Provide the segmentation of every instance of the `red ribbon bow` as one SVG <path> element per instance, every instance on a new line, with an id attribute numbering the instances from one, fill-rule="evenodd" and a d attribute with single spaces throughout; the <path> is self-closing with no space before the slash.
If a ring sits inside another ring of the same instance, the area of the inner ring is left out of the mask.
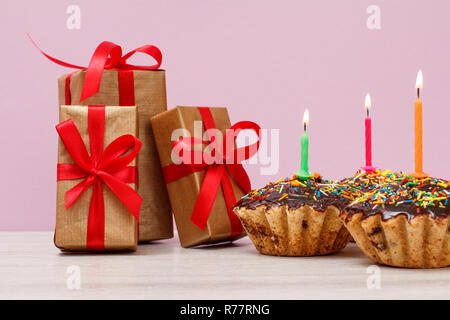
<path id="1" fill-rule="evenodd" d="M 66 192 L 66 211 L 89 186 L 93 184 L 93 191 L 89 211 L 87 231 L 87 247 L 92 250 L 104 250 L 104 236 L 105 218 L 102 183 L 106 184 L 128 209 L 138 222 L 142 199 L 136 191 L 125 183 L 136 183 L 136 166 L 128 166 L 137 155 L 141 147 L 142 142 L 132 135 L 123 135 L 116 139 L 103 150 L 105 118 L 105 106 L 88 106 L 88 126 L 90 146 L 90 157 L 78 130 L 71 118 L 55 126 L 59 135 L 75 164 L 58 164 L 57 181 L 65 180 L 82 179 L 82 181 Z"/>
<path id="2" fill-rule="evenodd" d="M 87 68 L 82 66 L 74 65 L 52 57 L 40 49 L 30 36 L 28 33 L 29 38 L 35 47 L 46 57 L 51 61 L 62 66 L 77 69 L 87 69 L 80 100 L 82 101 L 90 97 L 99 91 L 103 70 L 107 69 L 124 71 L 129 70 L 155 70 L 159 68 L 162 62 L 162 56 L 161 52 L 156 46 L 150 45 L 145 45 L 133 50 L 122 56 L 122 47 L 111 42 L 105 41 L 99 44 L 94 53 Z M 154 58 L 157 63 L 155 65 L 145 66 L 140 66 L 128 64 L 127 60 L 137 52 L 144 53 Z"/>
<path id="3" fill-rule="evenodd" d="M 223 154 L 210 155 L 202 151 L 191 151 L 195 145 L 206 145 L 208 142 L 195 138 L 181 138 L 173 144 L 172 149 L 180 151 L 182 162 L 181 164 L 171 164 L 164 167 L 163 172 L 166 184 L 198 171 L 206 170 L 206 174 L 204 179 L 191 216 L 191 221 L 202 230 L 206 228 L 207 221 L 218 191 L 221 184 L 231 225 L 231 237 L 242 233 L 242 227 L 240 222 L 232 210 L 236 200 L 229 176 L 231 175 L 243 191 L 247 193 L 251 190 L 251 186 L 249 178 L 244 168 L 239 162 L 252 157 L 259 149 L 261 129 L 257 124 L 249 121 L 241 121 L 232 126 L 223 139 Z M 255 131 L 258 137 L 258 141 L 252 145 L 235 149 L 234 144 L 239 132 L 247 129 Z M 212 129 L 216 129 L 215 123 L 209 107 L 198 107 L 206 130 Z M 214 141 L 216 137 L 209 137 L 212 143 L 218 143 L 218 141 Z M 213 158 L 221 160 L 220 163 L 211 161 Z M 233 136 L 228 136 L 230 132 Z M 232 138 L 232 143 L 228 140 Z M 198 159 L 201 161 L 194 161 Z"/>

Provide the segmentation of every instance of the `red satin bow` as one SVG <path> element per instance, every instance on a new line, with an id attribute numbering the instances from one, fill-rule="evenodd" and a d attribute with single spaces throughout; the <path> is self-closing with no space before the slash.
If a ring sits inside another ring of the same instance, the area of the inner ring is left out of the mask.
<path id="1" fill-rule="evenodd" d="M 192 173 L 199 171 L 206 170 L 205 176 L 191 216 L 191 221 L 202 230 L 206 228 L 207 221 L 218 191 L 221 184 L 231 225 L 231 237 L 242 233 L 242 227 L 240 222 L 232 210 L 236 200 L 229 176 L 230 174 L 245 193 L 250 192 L 251 186 L 249 178 L 244 168 L 239 162 L 251 157 L 257 152 L 260 142 L 260 127 L 255 123 L 247 121 L 241 121 L 232 126 L 223 139 L 223 150 L 226 150 L 222 154 L 210 155 L 202 151 L 191 151 L 195 145 L 209 144 L 208 142 L 195 138 L 181 138 L 173 144 L 172 149 L 180 151 L 182 162 L 181 164 L 171 164 L 164 167 L 163 172 L 166 183 L 169 183 Z M 248 129 L 255 131 L 258 137 L 258 141 L 252 145 L 236 149 L 233 147 L 239 131 Z M 213 117 L 208 107 L 198 107 L 206 130 L 212 129 L 216 129 Z M 213 143 L 218 143 L 215 138 L 209 137 Z M 214 159 L 220 160 L 213 163 Z M 230 132 L 233 136 L 228 136 Z M 228 140 L 232 138 L 232 143 Z"/>
<path id="2" fill-rule="evenodd" d="M 87 231 L 87 247 L 92 250 L 104 250 L 104 234 L 105 222 L 102 183 L 106 184 L 128 209 L 138 222 L 142 199 L 136 191 L 125 183 L 136 183 L 136 166 L 128 166 L 137 155 L 141 147 L 142 142 L 132 135 L 123 135 L 116 139 L 102 151 L 103 147 L 105 119 L 105 106 L 88 106 L 88 126 L 91 156 L 90 157 L 78 130 L 71 119 L 64 121 L 56 126 L 59 135 L 75 164 L 58 164 L 57 181 L 65 180 L 82 179 L 82 181 L 66 192 L 66 211 L 89 186 L 93 184 L 93 191 L 89 211 Z"/>
<path id="3" fill-rule="evenodd" d="M 111 42 L 105 41 L 99 44 L 94 53 L 87 68 L 82 66 L 74 65 L 52 57 L 40 49 L 30 36 L 28 33 L 29 38 L 35 47 L 46 57 L 51 61 L 62 66 L 77 69 L 87 69 L 83 87 L 80 100 L 82 101 L 97 93 L 99 91 L 103 70 L 107 69 L 118 70 L 154 70 L 159 68 L 162 62 L 162 55 L 160 50 L 155 46 L 149 45 L 145 45 L 133 50 L 122 56 L 122 47 Z M 126 60 L 137 52 L 144 53 L 154 58 L 157 63 L 155 65 L 147 66 L 140 66 L 128 64 Z"/>

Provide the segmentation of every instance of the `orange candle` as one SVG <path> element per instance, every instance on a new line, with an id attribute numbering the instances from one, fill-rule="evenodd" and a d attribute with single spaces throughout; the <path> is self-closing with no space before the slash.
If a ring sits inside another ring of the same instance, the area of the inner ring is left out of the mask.
<path id="1" fill-rule="evenodd" d="M 423 145 L 422 140 L 423 142 L 422 131 L 422 100 L 418 98 L 415 102 L 415 173 L 419 173 L 423 171 Z"/>
<path id="2" fill-rule="evenodd" d="M 420 91 L 423 86 L 423 75 L 421 70 L 419 70 L 416 81 L 417 96 L 417 100 L 415 102 L 415 172 L 411 175 L 418 178 L 422 178 L 428 176 L 423 171 L 423 135 L 422 137 L 423 132 L 422 125 L 422 101 L 420 98 Z"/>

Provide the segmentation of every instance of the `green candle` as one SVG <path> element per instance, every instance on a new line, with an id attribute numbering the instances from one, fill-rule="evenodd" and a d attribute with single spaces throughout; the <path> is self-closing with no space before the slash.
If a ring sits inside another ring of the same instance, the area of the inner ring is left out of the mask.
<path id="1" fill-rule="evenodd" d="M 308 164 L 308 158 L 309 138 L 306 132 L 306 128 L 308 123 L 309 123 L 309 113 L 307 109 L 306 109 L 304 113 L 303 121 L 304 127 L 304 132 L 301 137 L 301 164 L 300 171 L 297 172 L 297 177 L 303 180 L 304 180 L 308 179 L 311 175 L 309 171 Z"/>

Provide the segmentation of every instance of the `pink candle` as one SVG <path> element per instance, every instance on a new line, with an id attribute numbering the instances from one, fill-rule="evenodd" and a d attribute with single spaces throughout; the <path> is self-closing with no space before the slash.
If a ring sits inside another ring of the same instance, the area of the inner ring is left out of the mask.
<path id="1" fill-rule="evenodd" d="M 367 172 L 371 172 L 375 170 L 375 169 L 372 165 L 372 134 L 371 125 L 372 121 L 369 115 L 369 111 L 371 106 L 371 99 L 369 94 L 367 94 L 365 100 L 365 106 L 367 114 L 367 116 L 365 120 L 365 147 L 366 163 L 364 167 L 361 168 Z"/>
<path id="2" fill-rule="evenodd" d="M 370 117 L 366 117 L 365 122 L 365 138 L 366 158 L 366 167 L 372 167 L 372 152 L 371 133 L 371 119 Z"/>

